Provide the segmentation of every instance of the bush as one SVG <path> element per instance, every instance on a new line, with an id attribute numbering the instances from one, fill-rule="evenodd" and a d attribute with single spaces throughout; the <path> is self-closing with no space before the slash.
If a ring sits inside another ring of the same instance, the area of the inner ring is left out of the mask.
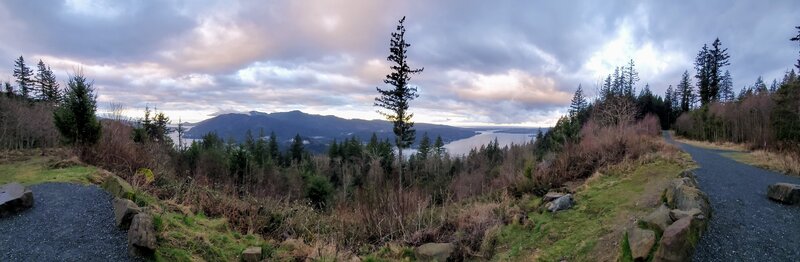
<path id="1" fill-rule="evenodd" d="M 334 190 L 331 184 L 328 179 L 318 175 L 312 175 L 308 177 L 305 192 L 306 197 L 310 200 L 312 205 L 317 209 L 324 209 L 327 205 L 332 195 Z"/>

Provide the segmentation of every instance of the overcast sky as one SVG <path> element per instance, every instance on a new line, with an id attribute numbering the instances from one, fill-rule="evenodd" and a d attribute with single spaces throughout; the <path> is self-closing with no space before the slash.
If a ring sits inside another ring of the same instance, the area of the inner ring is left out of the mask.
<path id="1" fill-rule="evenodd" d="M 390 34 L 401 17 L 406 15 L 407 39 L 412 45 L 408 54 L 413 67 L 424 67 L 426 71 L 412 79 L 421 96 L 411 104 L 416 121 L 458 125 L 500 124 L 550 127 L 564 112 L 579 83 L 593 95 L 600 78 L 634 58 L 640 74 L 639 89 L 648 82 L 655 93 L 663 94 L 668 85 L 676 85 L 683 70 L 693 70 L 692 62 L 699 48 L 719 37 L 731 56 L 731 70 L 736 90 L 753 83 L 760 74 L 770 81 L 792 67 L 798 55 L 798 45 L 787 40 L 796 34 L 795 26 L 800 25 L 800 1 L 516 1 L 385 1 L 365 0 L 343 1 L 114 1 L 80 0 L 54 1 L 4 0 L 0 4 L 0 61 L 6 65 L 0 73 L 0 81 L 10 80 L 14 59 L 22 54 L 32 67 L 40 58 L 52 67 L 61 81 L 80 68 L 94 83 L 102 111 L 112 102 L 125 104 L 131 116 L 139 116 L 145 105 L 156 107 L 176 120 L 199 121 L 220 112 L 251 111 L 273 112 L 294 110 L 352 118 L 380 119 L 372 104 L 389 66 L 386 59 Z"/>

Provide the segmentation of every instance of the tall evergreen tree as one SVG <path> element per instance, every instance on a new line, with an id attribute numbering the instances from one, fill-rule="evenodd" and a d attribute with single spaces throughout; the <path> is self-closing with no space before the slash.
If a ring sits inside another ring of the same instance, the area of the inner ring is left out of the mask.
<path id="1" fill-rule="evenodd" d="M 437 137 L 435 141 L 433 146 L 437 157 L 441 157 L 444 153 L 445 149 L 444 148 L 444 144 L 442 139 L 440 135 L 437 135 Z"/>
<path id="2" fill-rule="evenodd" d="M 708 71 L 709 73 L 709 97 L 711 101 L 715 100 L 719 97 L 718 94 L 721 88 L 721 83 L 724 77 L 724 76 L 721 70 L 725 66 L 730 65 L 729 60 L 730 57 L 727 52 L 727 48 L 723 48 L 720 40 L 717 37 L 712 44 L 712 48 L 710 49 L 708 54 L 709 56 L 708 62 L 711 64 L 707 65 L 710 67 Z"/>
<path id="3" fill-rule="evenodd" d="M 426 131 L 421 138 L 418 150 L 418 157 L 424 160 L 425 159 L 430 155 L 431 150 L 431 146 L 429 137 Z"/>
<path id="4" fill-rule="evenodd" d="M 69 80 L 63 103 L 54 111 L 54 122 L 57 128 L 60 132 L 66 143 L 80 146 L 93 144 L 100 138 L 101 126 L 95 115 L 96 109 L 96 97 L 91 83 L 79 72 Z"/>
<path id="5" fill-rule="evenodd" d="M 769 92 L 771 93 L 775 93 L 777 90 L 779 86 L 777 80 L 778 79 L 773 79 L 773 81 L 769 88 Z"/>
<path id="6" fill-rule="evenodd" d="M 701 104 L 705 105 L 718 99 L 721 86 L 724 76 L 721 71 L 723 67 L 729 65 L 729 56 L 727 53 L 727 48 L 722 48 L 721 42 L 718 37 L 712 44 L 710 49 L 707 44 L 702 47 L 697 56 L 695 62 L 697 86 Z"/>
<path id="7" fill-rule="evenodd" d="M 45 64 L 41 59 L 37 65 L 37 72 L 35 76 L 35 83 L 38 85 L 37 96 L 39 100 L 48 102 L 53 103 L 57 103 L 60 98 L 59 85 L 50 67 Z"/>
<path id="8" fill-rule="evenodd" d="M 798 30 L 798 35 L 790 39 L 792 41 L 797 41 L 800 45 L 800 26 L 798 26 L 794 27 Z M 797 63 L 795 66 L 800 70 L 800 58 L 798 58 Z"/>
<path id="9" fill-rule="evenodd" d="M 302 160 L 304 152 L 304 146 L 303 141 L 300 135 L 298 134 L 297 133 L 293 140 L 290 149 L 290 156 L 292 161 L 294 162 L 298 162 L 298 163 Z"/>
<path id="10" fill-rule="evenodd" d="M 701 104 L 704 105 L 711 101 L 710 96 L 711 98 L 710 83 L 711 85 L 710 74 L 710 59 L 708 46 L 705 43 L 698 53 L 695 62 L 695 66 L 696 72 L 695 77 L 697 80 L 697 87 L 699 92 Z"/>
<path id="11" fill-rule="evenodd" d="M 17 79 L 15 80 L 19 87 L 20 94 L 24 99 L 31 98 L 30 94 L 32 90 L 34 83 L 32 78 L 33 74 L 30 68 L 25 65 L 24 59 L 21 55 L 15 62 L 14 70 L 13 71 L 13 76 Z"/>
<path id="12" fill-rule="evenodd" d="M 575 116 L 582 111 L 585 110 L 588 105 L 588 103 L 583 93 L 582 87 L 583 86 L 579 84 L 579 86 L 574 94 L 573 98 L 572 99 L 569 111 L 570 116 L 574 117 Z"/>
<path id="13" fill-rule="evenodd" d="M 612 80 L 611 75 L 608 75 L 603 82 L 603 83 L 600 90 L 602 99 L 604 99 L 604 100 L 612 95 Z"/>
<path id="14" fill-rule="evenodd" d="M 269 140 L 267 148 L 268 146 L 268 154 L 271 160 L 272 159 L 275 163 L 276 161 L 277 163 L 280 158 L 280 153 L 276 135 L 274 131 L 270 132 Z"/>
<path id="15" fill-rule="evenodd" d="M 624 95 L 628 97 L 633 97 L 635 90 L 635 84 L 640 80 L 639 75 L 635 68 L 634 60 L 632 58 L 629 62 L 628 67 L 624 71 L 623 81 L 622 83 L 624 86 Z"/>
<path id="16" fill-rule="evenodd" d="M 735 95 L 733 89 L 733 85 L 732 78 L 729 71 L 727 69 L 724 74 L 720 83 L 720 90 L 718 95 L 720 101 L 727 102 L 733 101 L 735 99 Z"/>
<path id="17" fill-rule="evenodd" d="M 691 84 L 690 77 L 688 71 L 685 71 L 683 74 L 679 84 L 677 86 L 677 91 L 679 92 L 680 106 L 680 112 L 688 112 L 691 108 L 694 97 L 693 92 L 693 88 Z"/>
<path id="18" fill-rule="evenodd" d="M 391 33 L 390 48 L 390 54 L 387 58 L 393 65 L 390 67 L 391 73 L 385 77 L 384 83 L 392 87 L 388 89 L 376 88 L 380 95 L 375 100 L 375 105 L 388 111 L 389 112 L 379 111 L 387 120 L 393 123 L 393 130 L 396 138 L 395 143 L 398 150 L 398 160 L 400 168 L 398 183 L 399 189 L 402 195 L 403 171 L 403 163 L 402 150 L 409 147 L 415 140 L 415 131 L 413 128 L 414 123 L 411 121 L 413 114 L 408 112 L 409 102 L 418 97 L 417 88 L 409 85 L 411 79 L 411 75 L 421 73 L 425 68 L 413 69 L 408 65 L 407 54 L 408 49 L 411 45 L 405 40 L 405 34 L 406 30 L 403 24 L 406 17 L 403 17 L 396 28 L 396 32 Z"/>
<path id="19" fill-rule="evenodd" d="M 752 88 L 757 94 L 763 94 L 768 93 L 768 88 L 766 84 L 764 82 L 762 76 L 759 76 L 754 84 Z"/>

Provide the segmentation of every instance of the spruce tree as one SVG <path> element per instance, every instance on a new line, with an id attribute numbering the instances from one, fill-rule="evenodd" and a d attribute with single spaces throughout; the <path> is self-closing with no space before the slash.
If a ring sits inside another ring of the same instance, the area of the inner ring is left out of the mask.
<path id="1" fill-rule="evenodd" d="M 792 41 L 797 41 L 800 45 L 800 26 L 798 26 L 794 27 L 798 30 L 798 35 L 790 39 Z M 797 61 L 797 64 L 795 65 L 800 71 L 800 57 Z"/>
<path id="2" fill-rule="evenodd" d="M 709 98 L 712 102 L 717 99 L 721 88 L 721 83 L 724 77 L 721 71 L 724 66 L 730 65 L 729 60 L 730 57 L 727 53 L 727 48 L 722 48 L 721 42 L 718 37 L 712 44 L 712 48 L 708 52 L 709 59 L 708 60 L 710 69 L 708 69 L 709 75 Z"/>
<path id="3" fill-rule="evenodd" d="M 25 65 L 24 59 L 21 55 L 15 62 L 14 70 L 13 71 L 13 76 L 17 79 L 15 80 L 19 87 L 20 95 L 25 99 L 31 98 L 30 94 L 32 90 L 34 83 L 32 79 L 33 74 L 30 68 Z"/>
<path id="4" fill-rule="evenodd" d="M 437 156 L 437 157 L 441 157 L 444 153 L 444 144 L 442 139 L 440 135 L 437 135 L 437 137 L 434 143 L 434 149 Z"/>
<path id="5" fill-rule="evenodd" d="M 395 144 L 398 150 L 399 173 L 398 188 L 402 195 L 403 171 L 403 163 L 402 150 L 409 147 L 415 140 L 415 131 L 413 128 L 414 123 L 411 121 L 413 114 L 408 112 L 409 102 L 418 97 L 417 88 L 409 85 L 411 79 L 411 75 L 421 73 L 425 68 L 413 69 L 408 65 L 407 54 L 408 49 L 411 45 L 405 40 L 405 34 L 406 30 L 403 24 L 406 17 L 403 17 L 396 28 L 396 32 L 391 33 L 390 46 L 390 54 L 386 59 L 392 63 L 390 74 L 386 76 L 384 83 L 392 87 L 387 89 L 376 88 L 380 95 L 375 100 L 374 105 L 389 111 L 387 112 L 378 110 L 388 121 L 392 122 L 395 136 Z"/>
<path id="6" fill-rule="evenodd" d="M 720 90 L 718 96 L 720 101 L 727 102 L 733 101 L 735 99 L 735 95 L 733 89 L 732 77 L 731 77 L 730 73 L 727 69 L 724 74 L 720 83 Z"/>
<path id="7" fill-rule="evenodd" d="M 95 115 L 96 109 L 96 97 L 92 85 L 82 74 L 78 73 L 69 80 L 64 98 L 64 102 L 54 111 L 54 123 L 64 139 L 64 143 L 82 146 L 94 144 L 100 138 L 101 126 Z"/>
<path id="8" fill-rule="evenodd" d="M 624 87 L 624 95 L 628 97 L 633 97 L 635 90 L 635 84 L 640 80 L 639 75 L 635 68 L 634 60 L 632 58 L 629 62 L 627 69 L 624 70 L 624 79 L 623 83 Z"/>
<path id="9" fill-rule="evenodd" d="M 585 110 L 588 104 L 582 90 L 582 85 L 579 84 L 579 86 L 573 96 L 570 106 L 569 113 L 571 117 L 574 117 L 584 110 Z"/>
<path id="10" fill-rule="evenodd" d="M 57 103 L 60 98 L 59 85 L 50 67 L 45 64 L 41 59 L 37 65 L 37 72 L 35 76 L 35 81 L 38 85 L 37 96 L 40 101 L 45 101 L 51 103 Z"/>
<path id="11" fill-rule="evenodd" d="M 274 162 L 278 162 L 280 155 L 279 147 L 276 135 L 273 130 L 270 134 L 269 139 L 268 146 L 268 154 L 270 158 Z"/>
<path id="12" fill-rule="evenodd" d="M 768 89 L 766 84 L 764 82 L 762 76 L 759 76 L 754 84 L 752 88 L 757 94 L 763 94 L 768 93 Z"/>
<path id="13" fill-rule="evenodd" d="M 679 93 L 680 108 L 680 112 L 687 112 L 691 109 L 692 101 L 694 97 L 693 92 L 692 94 L 693 89 L 690 81 L 690 77 L 688 71 L 685 71 L 682 76 L 680 83 L 677 86 L 677 90 Z"/>
<path id="14" fill-rule="evenodd" d="M 708 46 L 705 44 L 698 53 L 695 62 L 695 66 L 696 72 L 695 77 L 697 80 L 697 87 L 699 92 L 701 104 L 704 105 L 711 101 L 711 92 L 710 87 L 711 83 L 710 76 L 710 59 Z"/>
<path id="15" fill-rule="evenodd" d="M 304 146 L 303 141 L 300 135 L 298 134 L 297 133 L 293 140 L 290 149 L 290 156 L 292 161 L 294 162 L 298 162 L 298 163 L 302 160 L 304 151 Z"/>
<path id="16" fill-rule="evenodd" d="M 418 149 L 418 153 L 417 153 L 419 158 L 424 160 L 425 159 L 430 155 L 431 150 L 431 146 L 429 137 L 427 133 L 428 132 L 424 133 L 420 141 L 419 147 Z"/>

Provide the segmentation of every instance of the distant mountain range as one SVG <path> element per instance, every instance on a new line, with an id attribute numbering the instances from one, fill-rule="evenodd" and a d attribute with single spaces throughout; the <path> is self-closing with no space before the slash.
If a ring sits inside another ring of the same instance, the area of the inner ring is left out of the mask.
<path id="1" fill-rule="evenodd" d="M 387 121 L 377 120 L 346 119 L 338 117 L 309 114 L 299 111 L 267 113 L 252 111 L 248 113 L 234 113 L 222 114 L 195 124 L 185 135 L 186 138 L 198 139 L 210 132 L 215 132 L 223 138 L 232 138 L 238 141 L 244 141 L 247 130 L 251 130 L 253 136 L 257 137 L 262 129 L 267 137 L 272 131 L 284 145 L 297 134 L 309 142 L 306 147 L 314 151 L 321 151 L 335 139 L 339 141 L 355 136 L 362 141 L 367 141 L 374 132 L 381 139 L 390 138 L 394 136 L 391 123 Z M 445 142 L 457 140 L 470 137 L 476 134 L 476 130 L 484 130 L 486 129 L 463 128 L 444 125 L 421 123 L 416 123 L 417 139 L 421 138 L 423 133 L 428 133 L 432 140 L 437 136 L 441 136 Z"/>

